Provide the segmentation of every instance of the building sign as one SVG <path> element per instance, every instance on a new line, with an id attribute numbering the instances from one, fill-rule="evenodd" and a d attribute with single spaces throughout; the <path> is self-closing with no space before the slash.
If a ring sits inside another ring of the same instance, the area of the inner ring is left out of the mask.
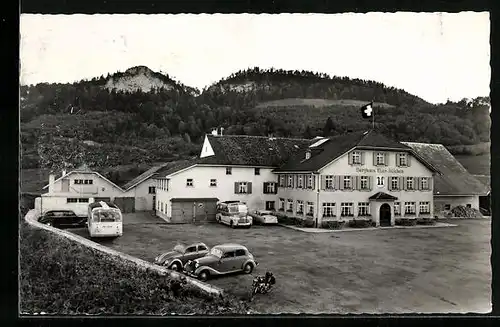
<path id="1" fill-rule="evenodd" d="M 357 167 L 356 170 L 356 172 L 361 173 L 377 173 L 379 174 L 388 173 L 395 174 L 393 173 L 399 174 L 403 174 L 406 172 L 402 169 L 396 168 L 361 168 Z"/>

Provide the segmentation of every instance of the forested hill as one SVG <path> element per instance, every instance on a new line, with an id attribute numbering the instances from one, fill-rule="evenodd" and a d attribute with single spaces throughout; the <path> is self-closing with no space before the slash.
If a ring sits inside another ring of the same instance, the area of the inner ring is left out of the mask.
<path id="1" fill-rule="evenodd" d="M 21 87 L 21 118 L 22 168 L 53 168 L 78 166 L 83 161 L 91 167 L 113 167 L 123 165 L 149 163 L 187 157 L 198 154 L 204 135 L 215 127 L 224 127 L 227 134 L 269 135 L 293 137 L 313 137 L 319 135 L 333 135 L 371 127 L 371 122 L 360 118 L 359 107 L 369 101 L 375 100 L 376 128 L 386 134 L 405 141 L 442 143 L 453 148 L 457 152 L 465 152 L 463 147 L 489 141 L 489 98 L 483 98 L 439 105 L 434 105 L 404 91 L 388 87 L 376 82 L 334 77 L 312 72 L 250 69 L 235 73 L 200 92 L 146 67 L 138 66 L 123 72 L 70 84 L 41 84 Z"/>

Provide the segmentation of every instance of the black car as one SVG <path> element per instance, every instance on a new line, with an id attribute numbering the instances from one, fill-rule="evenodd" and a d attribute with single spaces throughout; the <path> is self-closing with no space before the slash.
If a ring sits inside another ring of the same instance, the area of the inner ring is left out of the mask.
<path id="1" fill-rule="evenodd" d="M 51 226 L 58 227 L 81 227 L 85 226 L 87 221 L 87 217 L 77 216 L 73 211 L 69 210 L 49 210 L 42 216 L 38 220 L 38 222 Z"/>

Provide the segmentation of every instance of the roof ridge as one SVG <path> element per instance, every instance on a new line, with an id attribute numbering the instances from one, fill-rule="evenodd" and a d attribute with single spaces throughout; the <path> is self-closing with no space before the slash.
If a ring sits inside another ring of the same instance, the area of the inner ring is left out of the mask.
<path id="1" fill-rule="evenodd" d="M 302 138 L 281 137 L 270 136 L 266 136 L 258 135 L 259 136 L 253 135 L 215 135 L 207 134 L 208 136 L 215 137 L 231 137 L 250 138 L 255 138 L 274 139 L 280 139 L 291 140 L 295 140 L 312 141 L 312 139 Z"/>

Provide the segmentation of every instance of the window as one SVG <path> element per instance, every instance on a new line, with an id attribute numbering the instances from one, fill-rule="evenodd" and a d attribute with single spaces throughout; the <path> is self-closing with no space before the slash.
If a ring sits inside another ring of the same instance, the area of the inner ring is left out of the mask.
<path id="1" fill-rule="evenodd" d="M 335 203 L 324 203 L 322 204 L 323 208 L 323 217 L 334 217 L 336 216 L 336 212 Z"/>
<path id="2" fill-rule="evenodd" d="M 360 187 L 363 191 L 364 190 L 368 189 L 368 177 L 366 176 L 361 176 L 360 179 Z"/>
<path id="3" fill-rule="evenodd" d="M 275 201 L 266 201 L 265 204 L 265 209 L 268 210 L 274 211 L 275 209 Z"/>
<path id="4" fill-rule="evenodd" d="M 341 203 L 341 216 L 345 217 L 348 216 L 353 216 L 353 203 Z"/>
<path id="5" fill-rule="evenodd" d="M 279 186 L 281 187 L 285 187 L 285 176 L 280 176 L 279 179 Z"/>
<path id="6" fill-rule="evenodd" d="M 303 214 L 304 212 L 304 202 L 301 200 L 297 200 L 297 206 L 296 213 L 299 214 Z"/>
<path id="7" fill-rule="evenodd" d="M 401 214 L 400 202 L 394 202 L 394 215 L 396 216 L 400 216 Z"/>
<path id="8" fill-rule="evenodd" d="M 67 198 L 67 203 L 77 203 L 78 201 L 78 199 L 76 198 Z"/>
<path id="9" fill-rule="evenodd" d="M 407 165 L 407 154 L 405 153 L 399 153 L 398 156 L 398 165 L 402 167 L 408 166 Z"/>
<path id="10" fill-rule="evenodd" d="M 420 189 L 423 190 L 428 190 L 429 188 L 429 178 L 427 177 L 421 177 L 420 182 Z"/>
<path id="11" fill-rule="evenodd" d="M 352 155 L 352 160 L 353 164 L 361 164 L 361 153 L 358 151 L 354 151 Z"/>
<path id="12" fill-rule="evenodd" d="M 78 201 L 80 203 L 88 203 L 89 201 L 89 199 L 87 198 L 79 198 Z"/>
<path id="13" fill-rule="evenodd" d="M 230 252 L 225 252 L 222 257 L 223 258 L 233 258 L 235 255 L 235 251 L 228 251 Z"/>
<path id="14" fill-rule="evenodd" d="M 292 199 L 288 199 L 287 204 L 288 204 L 287 211 L 289 212 L 293 212 L 293 201 Z"/>
<path id="15" fill-rule="evenodd" d="M 210 179 L 210 187 L 216 187 L 217 185 L 217 180 L 215 179 Z"/>
<path id="16" fill-rule="evenodd" d="M 306 160 L 310 159 L 311 155 L 311 152 L 309 151 L 307 151 L 305 157 Z"/>
<path id="17" fill-rule="evenodd" d="M 467 204 L 466 206 L 467 208 L 471 208 L 471 204 Z"/>
<path id="18" fill-rule="evenodd" d="M 358 216 L 369 216 L 369 203 L 367 202 L 362 202 L 358 203 Z"/>
<path id="19" fill-rule="evenodd" d="M 376 154 L 376 163 L 377 167 L 379 165 L 384 165 L 385 163 L 385 157 L 384 153 L 380 153 L 380 152 Z"/>
<path id="20" fill-rule="evenodd" d="M 419 213 L 424 214 L 429 214 L 430 212 L 430 206 L 429 202 L 420 202 L 419 205 Z"/>
<path id="21" fill-rule="evenodd" d="M 93 180 L 91 179 L 75 179 L 74 182 L 74 184 L 83 185 L 91 185 L 93 184 Z"/>
<path id="22" fill-rule="evenodd" d="M 254 175 L 260 175 L 260 168 L 255 168 L 254 171 Z"/>
<path id="23" fill-rule="evenodd" d="M 312 190 L 313 186 L 313 176 L 308 176 L 307 183 L 307 188 L 311 188 Z"/>
<path id="24" fill-rule="evenodd" d="M 399 178 L 397 177 L 391 177 L 391 189 L 394 190 L 398 190 L 399 188 Z"/>
<path id="25" fill-rule="evenodd" d="M 156 208 L 159 212 L 160 208 L 160 202 L 158 199 L 156 202 Z"/>
<path id="26" fill-rule="evenodd" d="M 407 177 L 406 184 L 407 190 L 413 190 L 414 188 L 414 182 L 413 177 Z"/>
<path id="27" fill-rule="evenodd" d="M 185 252 L 186 253 L 192 253 L 196 252 L 196 246 L 191 246 L 193 247 L 188 247 Z"/>
<path id="28" fill-rule="evenodd" d="M 266 182 L 268 183 L 263 183 L 265 184 L 264 186 L 265 194 L 275 194 L 276 188 L 275 182 Z"/>
<path id="29" fill-rule="evenodd" d="M 245 250 L 241 249 L 239 249 L 235 251 L 235 256 L 245 256 L 246 254 Z"/>
<path id="30" fill-rule="evenodd" d="M 303 188 L 303 176 L 301 175 L 300 174 L 297 178 L 297 187 L 299 188 Z"/>
<path id="31" fill-rule="evenodd" d="M 151 194 L 155 194 L 156 192 L 156 187 L 154 186 L 150 186 L 148 190 L 148 193 Z"/>
<path id="32" fill-rule="evenodd" d="M 415 214 L 415 202 L 405 202 L 405 216 L 406 214 L 410 215 Z"/>
<path id="33" fill-rule="evenodd" d="M 226 167 L 226 175 L 232 175 L 232 167 Z"/>
<path id="34" fill-rule="evenodd" d="M 384 185 L 384 177 L 382 176 L 377 176 L 377 186 L 379 187 L 383 187 Z"/>
<path id="35" fill-rule="evenodd" d="M 186 186 L 188 187 L 192 187 L 193 185 L 193 179 L 187 179 L 186 182 Z"/>
<path id="36" fill-rule="evenodd" d="M 307 202 L 307 215 L 309 216 L 313 216 L 314 214 L 314 203 L 312 202 Z"/>
<path id="37" fill-rule="evenodd" d="M 333 189 L 334 185 L 333 184 L 333 175 L 329 175 L 325 176 L 325 188 L 329 190 Z"/>
<path id="38" fill-rule="evenodd" d="M 285 199 L 281 198 L 279 200 L 279 210 L 284 211 L 285 207 Z"/>
<path id="39" fill-rule="evenodd" d="M 450 210 L 451 209 L 451 205 L 449 204 L 445 204 L 444 209 L 445 210 Z"/>
<path id="40" fill-rule="evenodd" d="M 244 194 L 249 193 L 248 190 L 248 182 L 241 182 L 237 183 L 237 193 L 240 194 Z"/>
<path id="41" fill-rule="evenodd" d="M 288 182 L 287 186 L 289 187 L 293 187 L 293 177 L 294 176 L 290 175 L 288 177 Z"/>
<path id="42" fill-rule="evenodd" d="M 202 245 L 198 245 L 198 251 L 204 251 L 208 250 L 206 246 Z"/>
<path id="43" fill-rule="evenodd" d="M 345 189 L 351 189 L 352 187 L 351 181 L 351 177 L 349 176 L 344 176 L 343 180 L 344 188 Z"/>
<path id="44" fill-rule="evenodd" d="M 162 201 L 160 205 L 161 210 L 162 214 L 164 211 L 164 205 Z"/>

